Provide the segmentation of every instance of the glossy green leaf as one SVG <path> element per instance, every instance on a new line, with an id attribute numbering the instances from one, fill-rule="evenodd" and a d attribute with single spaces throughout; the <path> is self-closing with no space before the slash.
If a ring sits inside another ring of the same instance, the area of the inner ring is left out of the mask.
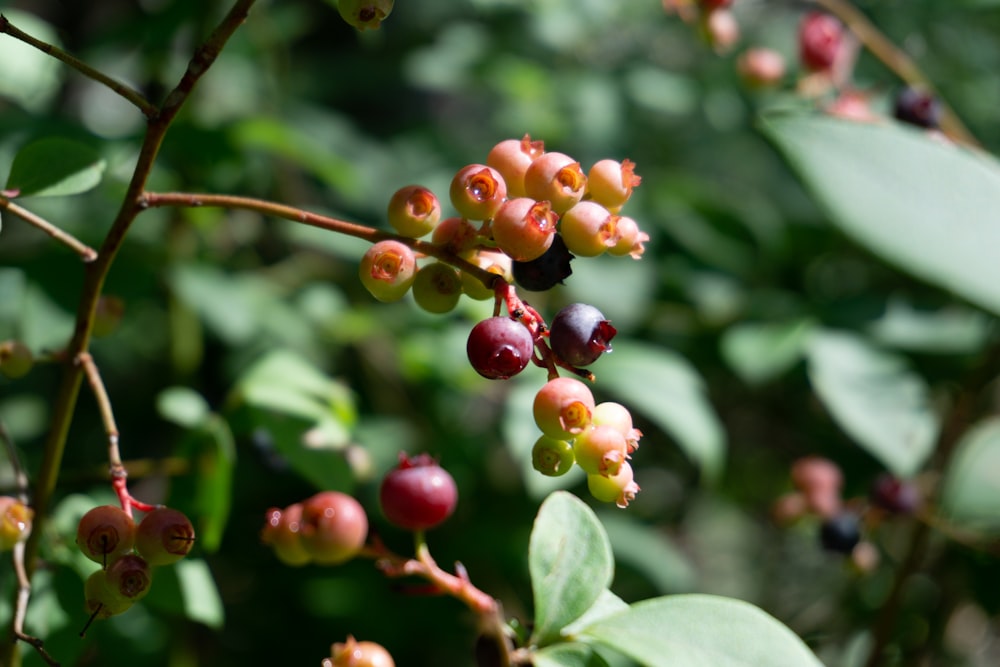
<path id="1" fill-rule="evenodd" d="M 726 361 L 746 383 L 755 384 L 766 382 L 786 372 L 802 359 L 808 339 L 814 328 L 813 321 L 801 319 L 782 323 L 748 323 L 735 325 L 726 331 L 721 341 L 721 351 Z"/>
<path id="2" fill-rule="evenodd" d="M 96 187 L 101 181 L 106 163 L 97 152 L 88 146 L 76 141 L 55 137 L 48 137 L 28 144 L 18 152 L 13 161 L 5 189 L 20 196 L 63 196 L 81 193 Z"/>
<path id="3" fill-rule="evenodd" d="M 734 599 L 707 595 L 678 595 L 647 600 L 633 604 L 627 611 L 603 619 L 584 630 L 583 636 L 602 643 L 651 667 L 823 667 L 821 663 L 791 630 L 774 618 L 754 605 Z"/>
<path id="4" fill-rule="evenodd" d="M 725 456 L 725 433 L 716 413 L 708 400 L 703 380 L 691 364 L 679 355 L 667 349 L 637 342 L 616 340 L 614 352 L 601 358 L 592 368 L 597 377 L 596 389 L 609 391 L 624 404 L 640 413 L 673 437 L 684 452 L 701 467 L 707 479 L 714 479 L 721 473 Z"/>
<path id="5" fill-rule="evenodd" d="M 556 491 L 542 503 L 535 521 L 529 544 L 529 567 L 535 603 L 535 626 L 532 643 L 542 646 L 558 641 L 562 629 L 585 613 L 598 599 L 611 582 L 614 564 L 610 543 L 604 530 L 593 511 L 577 497 L 565 491 Z"/>
<path id="6" fill-rule="evenodd" d="M 966 433 L 958 445 L 944 478 L 941 504 L 944 512 L 953 521 L 965 527 L 995 534 L 1000 533 L 1000 418 L 995 417 L 982 422 Z"/>
<path id="7" fill-rule="evenodd" d="M 898 123 L 859 123 L 823 116 L 776 115 L 765 118 L 763 129 L 828 214 L 832 223 L 875 254 L 920 278 L 954 293 L 994 313 L 1000 313 L 1000 266 L 994 249 L 1000 245 L 1000 165 L 986 154 L 931 138 L 928 134 Z"/>
<path id="8" fill-rule="evenodd" d="M 594 652 L 593 647 L 580 643 L 561 643 L 544 648 L 534 653 L 533 662 L 534 667 L 607 667 L 607 662 Z"/>
<path id="9" fill-rule="evenodd" d="M 563 628 L 561 634 L 565 637 L 572 637 L 583 629 L 604 618 L 628 609 L 628 604 L 609 589 L 605 589 L 587 611 L 574 621 Z"/>
<path id="10" fill-rule="evenodd" d="M 210 408 L 204 398 L 197 392 L 187 387 L 170 387 L 165 389 L 157 396 L 156 403 L 157 410 L 161 417 L 178 425 L 188 428 L 193 428 L 203 423 L 210 412 Z"/>
<path id="11" fill-rule="evenodd" d="M 917 472 L 932 452 L 937 436 L 939 421 L 930 401 L 929 391 L 923 379 L 910 370 L 902 358 L 879 349 L 854 334 L 825 331 L 815 335 L 808 347 L 808 371 L 813 387 L 832 417 L 849 436 L 898 476 L 907 477 Z"/>

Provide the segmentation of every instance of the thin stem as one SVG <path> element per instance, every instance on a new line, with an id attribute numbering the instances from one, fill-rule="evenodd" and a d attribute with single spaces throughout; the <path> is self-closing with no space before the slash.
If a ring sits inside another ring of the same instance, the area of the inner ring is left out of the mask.
<path id="1" fill-rule="evenodd" d="M 351 222 L 317 214 L 295 207 L 271 201 L 233 195 L 190 193 L 163 193 L 145 192 L 138 198 L 138 205 L 145 207 L 215 207 L 229 209 L 251 210 L 266 215 L 284 219 L 361 239 L 373 243 L 384 240 L 395 240 L 422 254 L 433 257 L 451 265 L 471 275 L 488 287 L 494 287 L 501 278 L 496 274 L 488 271 L 465 260 L 441 246 Z"/>
<path id="2" fill-rule="evenodd" d="M 56 240 L 66 245 L 79 255 L 84 262 L 91 262 L 97 258 L 97 252 L 71 235 L 28 210 L 14 203 L 0 193 L 0 208 L 4 209 L 41 230 Z"/>
<path id="3" fill-rule="evenodd" d="M 31 36 L 16 27 L 4 16 L 0 13 L 0 33 L 5 33 L 63 62 L 87 77 L 105 86 L 135 106 L 148 118 L 153 118 L 159 110 L 150 102 L 138 91 L 120 82 L 115 80 L 55 46 Z"/>
<path id="4" fill-rule="evenodd" d="M 846 0 L 811 0 L 842 21 L 864 46 L 880 61 L 906 83 L 922 88 L 935 95 L 940 102 L 942 114 L 940 126 L 943 132 L 957 142 L 973 146 L 980 145 L 958 116 L 936 90 L 933 84 L 909 55 L 886 36 L 860 11 Z"/>

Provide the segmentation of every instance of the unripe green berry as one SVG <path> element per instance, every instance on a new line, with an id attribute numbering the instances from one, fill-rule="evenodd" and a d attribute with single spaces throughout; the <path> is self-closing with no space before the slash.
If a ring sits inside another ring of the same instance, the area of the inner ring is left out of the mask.
<path id="1" fill-rule="evenodd" d="M 349 24 L 361 31 L 379 28 L 381 23 L 392 11 L 394 4 L 394 0 L 338 0 L 338 10 L 342 18 Z"/>
<path id="2" fill-rule="evenodd" d="M 464 259 L 488 272 L 501 276 L 504 281 L 508 283 L 512 282 L 512 260 L 508 255 L 502 252 L 478 249 L 474 249 L 459 255 Z M 480 301 L 494 298 L 495 291 L 486 285 L 478 278 L 463 271 L 461 273 L 462 291 L 471 298 Z"/>
<path id="3" fill-rule="evenodd" d="M 450 266 L 441 262 L 434 262 L 418 269 L 412 288 L 414 299 L 419 307 L 431 313 L 441 314 L 446 313 L 455 308 L 462 294 L 462 281 L 457 271 Z"/>
<path id="4" fill-rule="evenodd" d="M 415 278 L 417 268 L 415 255 L 409 247 L 398 241 L 392 240 L 383 240 L 372 245 L 363 256 L 359 268 L 359 276 L 362 283 L 378 301 L 389 302 L 401 299 L 411 287 Z"/>
<path id="5" fill-rule="evenodd" d="M 591 475 L 615 476 L 628 456 L 627 444 L 624 435 L 616 429 L 610 426 L 597 426 L 591 425 L 575 437 L 573 444 L 574 453 L 577 464 L 586 472 Z"/>
<path id="6" fill-rule="evenodd" d="M 34 360 L 31 350 L 22 342 L 15 340 L 0 342 L 0 374 L 12 379 L 20 378 L 27 374 L 33 366 Z"/>
<path id="7" fill-rule="evenodd" d="M 625 509 L 641 489 L 634 481 L 634 473 L 630 464 L 626 462 L 621 465 L 617 474 L 610 477 L 602 475 L 587 475 L 588 489 L 594 498 L 602 502 L 615 502 L 618 507 Z"/>
<path id="8" fill-rule="evenodd" d="M 498 171 L 486 165 L 472 164 L 460 169 L 453 178 L 450 188 L 450 198 L 453 205 L 460 215 L 471 220 L 486 220 L 492 218 L 507 197 L 507 189 L 504 179 Z"/>
<path id="9" fill-rule="evenodd" d="M 107 571 L 103 569 L 96 571 L 89 576 L 85 583 L 84 589 L 85 597 L 85 608 L 92 618 L 105 619 L 124 612 L 134 604 L 133 600 L 120 594 L 109 583 Z"/>
<path id="10" fill-rule="evenodd" d="M 573 466 L 575 459 L 573 445 L 565 440 L 559 440 L 542 434 L 536 441 L 532 449 L 532 464 L 534 469 L 544 475 L 554 477 L 566 474 Z"/>
<path id="11" fill-rule="evenodd" d="M 387 212 L 387 218 L 390 225 L 401 235 L 413 238 L 419 238 L 433 231 L 441 219 L 441 208 L 439 200 L 433 192 L 423 186 L 411 185 L 397 190 L 390 200 Z"/>

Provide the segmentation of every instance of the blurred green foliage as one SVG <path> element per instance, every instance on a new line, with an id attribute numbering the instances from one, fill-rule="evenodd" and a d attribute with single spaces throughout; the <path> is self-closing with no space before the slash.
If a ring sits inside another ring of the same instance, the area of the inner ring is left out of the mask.
<path id="1" fill-rule="evenodd" d="M 577 260 L 565 287 L 525 297 L 549 317 L 563 304 L 583 300 L 600 307 L 620 330 L 613 354 L 597 363 L 595 393 L 630 405 L 645 436 L 634 462 L 642 492 L 627 511 L 599 506 L 618 563 L 612 590 L 627 602 L 680 591 L 728 595 L 758 604 L 793 629 L 829 665 L 857 666 L 910 534 L 910 523 L 883 525 L 874 536 L 882 564 L 863 575 L 817 547 L 815 521 L 779 529 L 768 516 L 772 501 L 790 489 L 789 464 L 805 454 L 826 455 L 844 468 L 847 496 L 860 496 L 888 464 L 878 448 L 897 452 L 892 427 L 858 437 L 816 393 L 816 332 L 857 343 L 846 354 L 865 370 L 887 364 L 890 378 L 850 375 L 834 349 L 828 392 L 850 395 L 855 381 L 920 389 L 916 420 L 926 424 L 996 336 L 993 317 L 887 263 L 834 228 L 758 130 L 760 112 L 808 107 L 790 92 L 747 92 L 734 71 L 737 52 L 720 56 L 655 0 L 401 0 L 380 31 L 357 33 L 321 0 L 260 1 L 169 132 L 149 188 L 249 195 L 379 226 L 393 190 L 417 182 L 443 194 L 458 167 L 482 160 L 495 141 L 527 134 L 588 164 L 603 157 L 630 158 L 643 179 L 628 210 L 652 236 L 645 259 Z M 411 302 L 376 304 L 355 279 L 364 243 L 254 214 L 210 209 L 158 209 L 140 215 L 109 275 L 105 291 L 126 304 L 121 328 L 91 346 L 114 406 L 136 497 L 170 503 L 195 517 L 202 537 L 189 564 L 157 579 L 146 602 L 77 636 L 84 622 L 81 561 L 69 542 L 76 520 L 92 503 L 109 501 L 104 430 L 90 395 L 80 399 L 60 480 L 57 506 L 27 624 L 66 665 L 315 664 L 348 634 L 383 643 L 404 666 L 469 664 L 477 628 L 455 600 L 412 595 L 362 560 L 333 568 L 285 568 L 257 539 L 265 511 L 330 487 L 354 493 L 369 510 L 373 528 L 397 552 L 410 549 L 409 538 L 385 523 L 375 505 L 376 482 L 401 450 L 431 452 L 456 478 L 461 498 L 455 517 L 428 537 L 439 563 L 462 561 L 476 585 L 501 599 L 507 614 L 529 623 L 533 614 L 526 547 L 538 504 L 556 485 L 532 472 L 526 456 L 536 434 L 529 403 L 544 374 L 537 368 L 508 383 L 486 382 L 465 363 L 465 336 L 492 304 L 465 300 L 449 317 L 421 314 Z M 71 140 L 94 151 L 104 169 L 100 187 L 72 197 L 26 198 L 22 204 L 96 248 L 110 225 L 133 167 L 144 119 L 120 97 L 5 36 L 0 39 L 0 174 L 4 180 L 20 148 L 39 138 Z M 229 6 L 218 0 L 64 2 L 0 2 L 10 21 L 159 100 L 182 73 L 193 47 Z M 892 664 L 995 665 L 1000 645 L 1000 571 L 995 557 L 933 533 L 928 568 L 907 587 L 893 640 Z M 998 2 L 868 1 L 857 3 L 885 33 L 912 54 L 988 150 L 1000 149 Z M 71 335 L 82 272 L 75 255 L 6 212 L 0 237 L 0 339 L 20 338 L 39 354 L 59 349 Z M 38 467 L 60 368 L 47 362 L 16 382 L 0 378 L 0 417 L 14 436 L 29 473 Z M 995 529 L 997 439 L 989 423 L 964 444 L 956 465 L 985 479 L 978 497 L 953 473 L 945 496 L 951 516 Z M 735 4 L 745 44 L 767 44 L 794 60 L 798 4 L 742 0 Z M 898 82 L 874 59 L 862 54 L 856 78 L 883 111 Z M 0 567 L 0 620 L 9 619 L 13 571 Z M 591 503 L 579 476 L 561 481 Z M 0 489 L 12 489 L 10 467 L 1 464 Z M 913 473 L 925 459 L 898 466 Z M 41 664 L 29 649 L 24 664 Z"/>

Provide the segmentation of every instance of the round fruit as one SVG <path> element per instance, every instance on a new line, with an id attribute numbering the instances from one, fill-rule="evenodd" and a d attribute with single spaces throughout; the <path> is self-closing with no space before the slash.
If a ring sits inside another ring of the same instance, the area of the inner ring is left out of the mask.
<path id="1" fill-rule="evenodd" d="M 554 477 L 566 474 L 572 467 L 575 461 L 573 444 L 565 440 L 559 440 L 542 434 L 536 441 L 532 449 L 532 464 L 534 469 L 544 475 Z"/>
<path id="2" fill-rule="evenodd" d="M 600 474 L 587 476 L 588 489 L 594 498 L 602 502 L 615 502 L 618 507 L 625 509 L 641 489 L 634 481 L 634 473 L 630 464 L 626 462 L 621 465 L 617 474 L 609 477 Z"/>
<path id="3" fill-rule="evenodd" d="M 860 541 L 860 517 L 854 512 L 845 511 L 827 519 L 820 525 L 820 542 L 823 548 L 836 553 L 849 554 Z"/>
<path id="4" fill-rule="evenodd" d="M 895 100 L 894 107 L 894 117 L 899 120 L 920 127 L 931 129 L 935 129 L 939 127 L 941 116 L 941 106 L 939 100 L 931 93 L 911 87 L 906 87 L 900 91 Z"/>
<path id="5" fill-rule="evenodd" d="M 33 366 L 34 362 L 32 352 L 24 343 L 14 340 L 0 342 L 0 374 L 12 379 L 17 379 L 27 374 Z"/>
<path id="6" fill-rule="evenodd" d="M 578 162 L 569 156 L 558 152 L 549 152 L 537 157 L 530 165 L 525 173 L 525 189 L 527 196 L 538 201 L 548 201 L 555 212 L 561 214 L 580 201 L 586 191 L 587 179 Z"/>
<path id="7" fill-rule="evenodd" d="M 401 453 L 398 465 L 385 476 L 378 491 L 381 509 L 388 520 L 398 527 L 414 531 L 432 528 L 440 524 L 452 514 L 457 503 L 457 488 L 452 477 L 429 455 L 423 454 L 410 458 Z"/>
<path id="8" fill-rule="evenodd" d="M 387 216 L 389 224 L 401 235 L 414 238 L 419 238 L 431 232 L 441 219 L 441 207 L 438 199 L 433 192 L 422 186 L 410 185 L 397 190 L 393 195 L 388 205 Z"/>
<path id="9" fill-rule="evenodd" d="M 384 240 L 371 245 L 363 256 L 359 268 L 359 278 L 368 291 L 379 301 L 390 302 L 402 298 L 410 288 L 415 278 L 417 268 L 415 255 L 409 247 L 398 241 L 392 240 Z"/>
<path id="10" fill-rule="evenodd" d="M 335 491 L 325 491 L 316 494 L 302 503 L 302 514 L 299 530 L 304 548 L 316 563 L 327 565 L 341 564 L 354 557 L 363 547 L 368 531 L 368 521 L 366 513 L 360 503 L 350 495 Z"/>
<path id="11" fill-rule="evenodd" d="M 565 307 L 558 312 L 551 324 L 549 334 L 549 341 L 553 351 L 559 359 L 573 366 L 586 366 L 597 360 L 601 354 L 611 351 L 611 342 L 617 331 L 597 308 L 584 303 L 574 303 Z"/>
<path id="12" fill-rule="evenodd" d="M 342 18 L 349 24 L 361 31 L 379 28 L 381 23 L 392 11 L 394 4 L 394 0 L 338 0 L 338 10 Z"/>
<path id="13" fill-rule="evenodd" d="M 334 643 L 331 648 L 331 658 L 323 660 L 323 667 L 396 667 L 393 659 L 387 650 L 379 644 L 368 641 L 357 641 L 350 635 L 344 643 Z"/>
<path id="14" fill-rule="evenodd" d="M 503 178 L 499 172 L 491 167 L 479 164 L 471 164 L 459 170 L 453 178 L 450 188 L 451 202 L 460 215 L 471 220 L 486 220 L 493 217 L 507 196 L 507 189 Z"/>
<path id="15" fill-rule="evenodd" d="M 490 273 L 501 276 L 505 282 L 510 283 L 513 279 L 511 272 L 512 262 L 509 256 L 502 252 L 482 249 L 477 249 L 460 254 L 462 258 Z M 463 293 L 475 300 L 488 300 L 495 296 L 494 290 L 486 285 L 478 278 L 469 273 L 463 271 L 460 273 Z"/>
<path id="16" fill-rule="evenodd" d="M 412 287 L 414 299 L 419 307 L 430 313 L 441 314 L 451 311 L 458 303 L 462 293 L 462 281 L 457 271 L 450 266 L 441 262 L 433 262 L 423 267 L 418 270 Z"/>
<path id="17" fill-rule="evenodd" d="M 534 342 L 530 331 L 521 323 L 509 317 L 496 316 L 486 319 L 476 324 L 471 331 L 467 343 L 467 355 L 472 366 L 481 375 L 490 379 L 507 379 L 521 372 L 531 360 L 534 349 Z"/>
<path id="18" fill-rule="evenodd" d="M 140 600 L 148 593 L 151 583 L 152 575 L 148 562 L 139 556 L 134 554 L 126 554 L 118 558 L 107 567 L 107 583 L 113 593 L 133 602 Z"/>
<path id="19" fill-rule="evenodd" d="M 538 258 L 525 262 L 515 261 L 512 265 L 512 275 L 517 284 L 526 289 L 533 291 L 545 291 L 559 284 L 572 273 L 570 263 L 575 256 L 569 251 L 561 235 L 557 233 L 552 236 L 552 242 L 548 249 Z"/>
<path id="20" fill-rule="evenodd" d="M 548 202 L 525 198 L 508 199 L 499 209 L 493 219 L 491 226 L 493 238 L 499 248 L 515 261 L 529 261 L 540 257 L 551 246 L 559 217 L 552 211 Z"/>
<path id="21" fill-rule="evenodd" d="M 135 546 L 138 553 L 151 565 L 164 565 L 174 563 L 188 554 L 192 548 L 195 540 L 194 529 L 189 519 L 180 511 L 166 507 L 155 509 L 145 515 L 136 529 Z"/>
<path id="22" fill-rule="evenodd" d="M 609 426 L 616 429 L 625 437 L 629 454 L 638 448 L 638 442 L 642 435 L 642 431 L 633 427 L 633 421 L 630 411 L 618 402 L 601 402 L 596 405 L 592 415 L 592 423 L 596 426 Z"/>
<path id="23" fill-rule="evenodd" d="M 131 551 L 135 543 L 137 531 L 135 521 L 118 506 L 106 505 L 93 508 L 83 515 L 78 524 L 76 539 L 76 544 L 88 558 L 104 566 L 119 556 Z"/>
<path id="24" fill-rule="evenodd" d="M 843 41 L 843 26 L 834 16 L 820 12 L 810 12 L 802 20 L 799 30 L 799 50 L 801 63 L 808 69 L 814 71 L 823 71 L 832 69 L 841 50 Z"/>
<path id="25" fill-rule="evenodd" d="M 574 439 L 573 446 L 574 455 L 577 463 L 584 471 L 591 475 L 615 476 L 628 457 L 628 450 L 625 436 L 612 426 L 591 426 L 585 429 Z"/>
<path id="26" fill-rule="evenodd" d="M 591 199 L 611 210 L 617 210 L 626 203 L 631 196 L 633 189 L 641 183 L 641 178 L 634 173 L 635 164 L 630 160 L 619 161 L 608 159 L 604 159 L 595 163 L 588 172 L 588 192 Z"/>
<path id="27" fill-rule="evenodd" d="M 607 208 L 594 201 L 582 201 L 565 212 L 561 220 L 560 231 L 570 251 L 578 256 L 589 257 L 597 256 L 617 246 L 622 238 L 617 226 L 619 216 L 611 214 Z"/>
<path id="28" fill-rule="evenodd" d="M 94 618 L 105 619 L 123 612 L 132 606 L 133 600 L 120 594 L 109 584 L 107 571 L 102 569 L 96 571 L 89 576 L 84 585 L 86 611 Z"/>
<path id="29" fill-rule="evenodd" d="M 922 501 L 919 489 L 912 482 L 900 479 L 887 473 L 881 475 L 875 480 L 870 493 L 870 499 L 874 505 L 891 513 L 907 515 L 912 514 L 918 510 Z"/>
<path id="30" fill-rule="evenodd" d="M 301 566 L 311 561 L 311 556 L 304 546 L 300 532 L 302 512 L 302 503 L 295 503 L 282 510 L 275 508 L 269 509 L 266 514 L 266 522 L 261 534 L 261 539 L 263 543 L 271 546 L 279 560 L 289 566 Z"/>
<path id="31" fill-rule="evenodd" d="M 11 549 L 14 545 L 26 539 L 31 530 L 33 514 L 33 510 L 16 498 L 9 496 L 0 496 L 0 551 Z"/>
<path id="32" fill-rule="evenodd" d="M 533 417 L 540 430 L 546 435 L 559 440 L 570 440 L 590 425 L 595 404 L 591 390 L 582 382 L 574 378 L 560 377 L 548 381 L 536 394 L 533 403 Z"/>
<path id="33" fill-rule="evenodd" d="M 524 177 L 529 166 L 536 158 L 544 153 L 544 143 L 540 141 L 532 141 L 527 133 L 522 139 L 507 139 L 496 144 L 490 151 L 487 157 L 487 165 L 492 167 L 501 173 L 507 186 L 508 196 L 512 198 L 525 197 Z"/>

